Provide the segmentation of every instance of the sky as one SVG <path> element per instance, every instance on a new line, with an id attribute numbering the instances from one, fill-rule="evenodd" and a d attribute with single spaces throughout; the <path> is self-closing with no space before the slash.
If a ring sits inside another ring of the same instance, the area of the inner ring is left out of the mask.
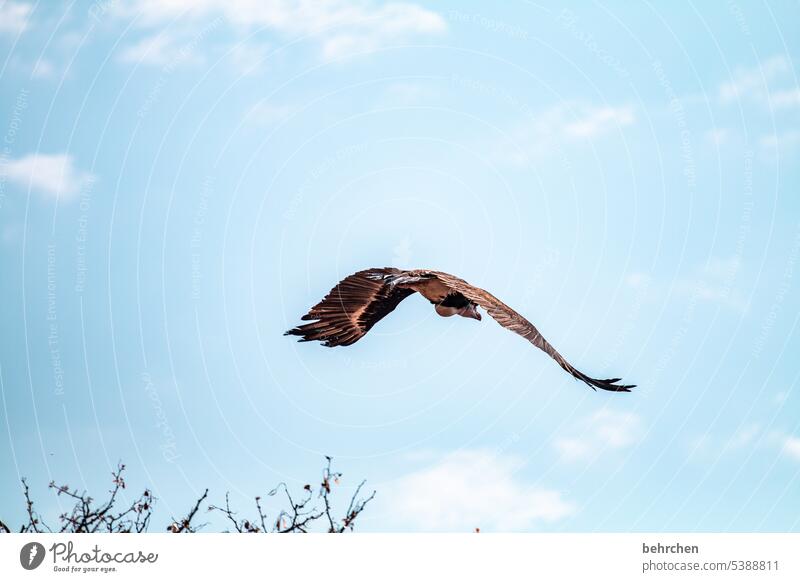
<path id="1" fill-rule="evenodd" d="M 149 486 L 158 498 L 154 528 L 185 512 L 205 487 L 216 504 L 228 493 L 242 515 L 280 481 L 298 490 L 319 478 L 327 454 L 342 474 L 336 498 L 345 503 L 363 478 L 376 497 L 359 519 L 358 531 L 800 531 L 800 333 L 800 164 L 800 8 L 796 2 L 655 3 L 457 2 L 143 0 L 54 3 L 5 0 L 0 3 L 0 482 L 1 519 L 18 525 L 25 518 L 19 479 L 26 476 L 42 515 L 55 516 L 68 506 L 46 488 L 51 479 L 100 496 L 118 462 L 127 464 L 128 496 Z M 528 317 L 572 364 L 594 377 L 618 377 L 639 386 L 629 394 L 594 392 L 566 374 L 544 354 L 490 320 L 438 317 L 424 299 L 413 295 L 354 346 L 329 349 L 282 335 L 340 279 L 363 268 L 386 266 L 444 270 L 486 289 Z M 216 514 L 203 515 L 211 531 L 225 528 Z"/>

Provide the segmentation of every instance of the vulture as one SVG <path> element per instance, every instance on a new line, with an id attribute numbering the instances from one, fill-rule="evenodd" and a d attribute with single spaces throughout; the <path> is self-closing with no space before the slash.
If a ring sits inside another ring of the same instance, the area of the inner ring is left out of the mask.
<path id="1" fill-rule="evenodd" d="M 592 388 L 616 392 L 628 392 L 636 386 L 618 384 L 621 378 L 597 379 L 587 376 L 575 368 L 544 338 L 533 324 L 490 293 L 450 274 L 431 270 L 404 270 L 386 267 L 363 270 L 347 277 L 341 281 L 300 320 L 310 322 L 286 331 L 284 335 L 300 336 L 299 341 L 320 341 L 325 347 L 348 346 L 359 340 L 379 321 L 394 310 L 405 298 L 417 292 L 433 304 L 437 314 L 444 317 L 456 315 L 481 321 L 478 307 L 482 308 L 502 326 L 518 334 L 549 355 L 568 373 Z"/>

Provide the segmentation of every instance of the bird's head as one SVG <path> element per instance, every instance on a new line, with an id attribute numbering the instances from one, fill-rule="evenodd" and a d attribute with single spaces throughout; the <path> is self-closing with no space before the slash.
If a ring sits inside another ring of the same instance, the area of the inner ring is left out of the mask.
<path id="1" fill-rule="evenodd" d="M 465 307 L 461 308 L 457 311 L 458 315 L 468 318 L 472 318 L 481 321 L 481 315 L 477 309 L 477 305 L 470 303 Z"/>

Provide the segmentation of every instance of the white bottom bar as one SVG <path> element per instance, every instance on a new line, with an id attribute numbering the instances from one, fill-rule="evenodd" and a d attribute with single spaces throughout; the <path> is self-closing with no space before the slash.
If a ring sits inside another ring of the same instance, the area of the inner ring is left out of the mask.
<path id="1" fill-rule="evenodd" d="M 408 580 L 581 580 L 734 580 L 800 581 L 800 534 L 390 534 L 296 535 L 201 534 L 187 535 L 163 534 L 123 535 L 101 534 L 89 535 L 0 535 L 0 570 L 3 580 L 83 579 L 87 577 L 118 580 L 226 580 L 237 579 L 282 580 Z M 40 562 L 32 571 L 22 566 L 26 560 L 28 566 Z M 29 541 L 42 544 L 32 551 Z"/>

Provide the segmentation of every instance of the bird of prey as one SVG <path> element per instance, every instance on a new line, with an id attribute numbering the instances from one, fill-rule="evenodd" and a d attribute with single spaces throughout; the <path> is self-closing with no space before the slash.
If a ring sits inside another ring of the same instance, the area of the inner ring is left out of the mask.
<path id="1" fill-rule="evenodd" d="M 363 270 L 343 279 L 316 305 L 300 319 L 310 322 L 288 330 L 284 335 L 300 336 L 300 341 L 320 341 L 325 346 L 330 347 L 351 345 L 360 339 L 379 321 L 395 309 L 402 300 L 417 292 L 433 304 L 437 314 L 444 317 L 455 315 L 481 320 L 478 307 L 482 308 L 502 326 L 518 334 L 549 355 L 568 373 L 591 387 L 616 392 L 629 392 L 635 385 L 619 385 L 620 378 L 594 379 L 576 369 L 547 342 L 532 323 L 488 292 L 450 274 L 431 270 L 402 270 L 388 267 Z"/>

